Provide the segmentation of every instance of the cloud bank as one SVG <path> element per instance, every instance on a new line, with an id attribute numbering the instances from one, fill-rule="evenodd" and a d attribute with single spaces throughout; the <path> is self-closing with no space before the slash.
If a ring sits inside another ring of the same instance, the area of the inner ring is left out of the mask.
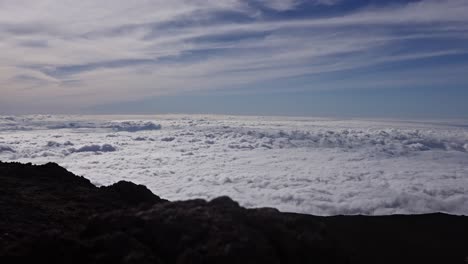
<path id="1" fill-rule="evenodd" d="M 0 160 L 40 163 L 56 162 L 77 174 L 85 176 L 98 185 L 107 185 L 120 180 L 128 180 L 147 185 L 154 193 L 171 200 L 199 198 L 210 199 L 222 195 L 228 195 L 248 207 L 270 206 L 286 211 L 324 215 L 347 214 L 379 214 L 444 212 L 456 214 L 467 214 L 468 190 L 468 124 L 462 120 L 448 122 L 434 121 L 372 120 L 210 116 L 93 116 L 36 116 L 0 117 Z M 118 131 L 107 124 L 153 124 L 162 128 L 156 130 Z"/>

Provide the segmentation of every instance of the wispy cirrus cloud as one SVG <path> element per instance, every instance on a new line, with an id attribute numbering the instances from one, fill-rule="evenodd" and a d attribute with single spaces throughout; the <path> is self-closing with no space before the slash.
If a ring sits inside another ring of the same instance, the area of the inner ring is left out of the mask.
<path id="1" fill-rule="evenodd" d="M 407 2 L 371 4 L 364 3 L 351 7 L 347 1 L 246 1 L 242 0 L 210 1 L 93 1 L 34 1 L 30 0 L 12 1 L 0 1 L 0 49 L 7 51 L 0 54 L 0 105 L 15 102 L 31 109 L 61 111 L 65 108 L 75 110 L 94 105 L 168 94 L 179 94 L 187 91 L 245 87 L 258 85 L 266 81 L 335 72 L 340 77 L 340 72 L 389 63 L 403 63 L 420 59 L 431 60 L 468 54 L 468 32 L 468 2 L 461 0 Z M 430 76 L 421 82 L 431 82 Z M 452 67 L 449 59 L 446 67 Z M 319 15 L 321 10 L 328 15 Z M 312 89 L 321 85 L 316 83 Z"/>

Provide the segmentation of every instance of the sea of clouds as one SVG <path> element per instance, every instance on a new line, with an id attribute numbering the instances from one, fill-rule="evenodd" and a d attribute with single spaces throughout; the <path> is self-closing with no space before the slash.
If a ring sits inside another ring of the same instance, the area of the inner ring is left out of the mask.
<path id="1" fill-rule="evenodd" d="M 226 194 L 247 207 L 273 207 L 286 211 L 321 215 L 354 214 L 380 215 L 384 214 L 444 212 L 455 214 L 468 214 L 468 122 L 463 120 L 442 121 L 374 120 L 312 118 L 208 116 L 191 115 L 133 116 L 65 116 L 32 115 L 28 116 L 0 116 L 0 160 L 37 163 L 56 162 L 73 172 L 88 178 L 97 185 L 107 185 L 120 180 L 127 180 L 146 185 L 157 195 L 172 200 L 200 198 L 209 199 Z"/>

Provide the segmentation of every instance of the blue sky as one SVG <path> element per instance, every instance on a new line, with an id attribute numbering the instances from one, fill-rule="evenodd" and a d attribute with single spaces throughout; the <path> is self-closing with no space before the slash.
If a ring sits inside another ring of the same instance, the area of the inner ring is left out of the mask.
<path id="1" fill-rule="evenodd" d="M 33 113 L 152 113 L 197 113 L 330 116 L 414 117 L 468 117 L 468 0 L 383 1 L 339 0 L 210 0 L 136 1 L 0 0 L 0 100 L 0 113 L 10 114 Z"/>

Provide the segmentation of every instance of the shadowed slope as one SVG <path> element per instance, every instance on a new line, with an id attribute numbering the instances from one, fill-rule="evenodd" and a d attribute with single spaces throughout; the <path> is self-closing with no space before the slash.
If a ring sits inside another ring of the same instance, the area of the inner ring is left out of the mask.
<path id="1" fill-rule="evenodd" d="M 410 216 L 347 216 L 325 217 L 285 213 L 270 208 L 256 209 L 245 209 L 227 197 L 221 197 L 211 201 L 197 200 L 171 202 L 161 199 L 149 191 L 146 187 L 128 182 L 120 182 L 108 187 L 96 187 L 83 177 L 78 177 L 55 164 L 37 165 L 0 162 L 0 256 L 24 256 L 52 262 L 83 263 L 400 263 L 463 263 L 468 253 L 468 217 L 437 214 Z"/>

